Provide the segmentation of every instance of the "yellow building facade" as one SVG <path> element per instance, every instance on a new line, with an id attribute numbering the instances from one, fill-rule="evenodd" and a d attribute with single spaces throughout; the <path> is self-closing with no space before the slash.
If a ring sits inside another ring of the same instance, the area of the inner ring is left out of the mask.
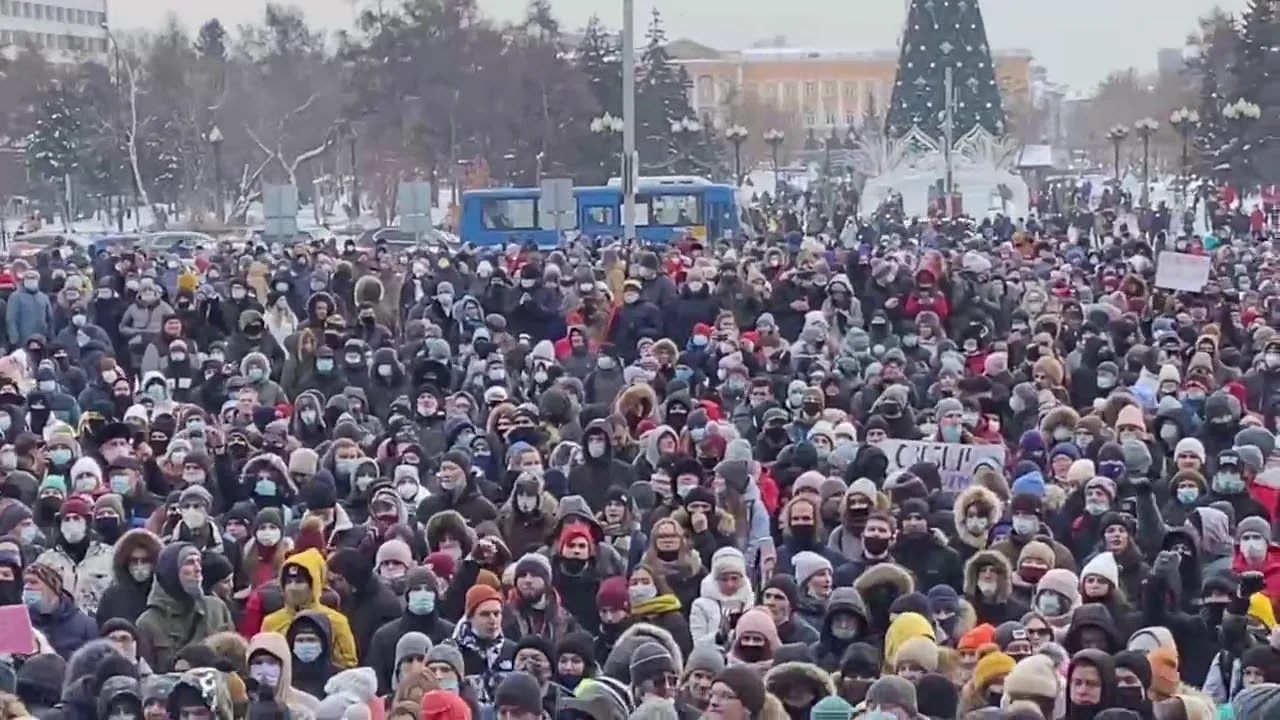
<path id="1" fill-rule="evenodd" d="M 718 126 L 731 121 L 732 107 L 743 102 L 765 107 L 781 114 L 791 129 L 813 129 L 820 134 L 832 128 L 839 130 L 859 126 L 865 117 L 875 115 L 883 117 L 891 100 L 899 55 L 898 51 L 839 51 L 792 48 L 758 48 L 736 51 L 719 51 L 687 41 L 675 41 L 670 48 L 674 61 L 685 67 L 692 82 L 690 103 L 700 117 L 712 117 Z M 993 59 L 1007 114 L 1029 102 L 1033 62 L 1030 50 L 994 51 Z"/>

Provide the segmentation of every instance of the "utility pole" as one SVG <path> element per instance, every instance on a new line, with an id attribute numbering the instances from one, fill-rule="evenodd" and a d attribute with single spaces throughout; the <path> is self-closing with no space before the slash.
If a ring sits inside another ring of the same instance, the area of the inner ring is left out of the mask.
<path id="1" fill-rule="evenodd" d="M 954 185 L 952 152 L 954 128 L 954 75 L 952 67 L 946 67 L 944 77 L 944 129 L 945 191 L 944 208 L 946 217 L 953 218 L 953 195 Z"/>
<path id="2" fill-rule="evenodd" d="M 623 0 L 622 80 L 623 144 L 622 175 L 624 242 L 631 240 L 636 234 L 636 186 L 639 164 L 636 150 L 635 63 L 634 16 L 635 12 L 635 0 Z"/>

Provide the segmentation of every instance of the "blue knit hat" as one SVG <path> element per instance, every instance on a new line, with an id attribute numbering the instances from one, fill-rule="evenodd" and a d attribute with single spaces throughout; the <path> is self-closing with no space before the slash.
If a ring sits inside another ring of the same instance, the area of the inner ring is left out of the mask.
<path id="1" fill-rule="evenodd" d="M 850 720 L 855 709 L 851 704 L 838 695 L 831 695 L 820 700 L 812 706 L 809 716 L 810 720 Z"/>

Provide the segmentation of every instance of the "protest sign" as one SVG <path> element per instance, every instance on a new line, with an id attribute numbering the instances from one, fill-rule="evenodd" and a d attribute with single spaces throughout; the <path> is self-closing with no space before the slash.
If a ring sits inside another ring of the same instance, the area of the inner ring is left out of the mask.
<path id="1" fill-rule="evenodd" d="M 971 483 L 974 471 L 982 461 L 990 461 L 1003 468 L 1007 450 L 1003 444 L 980 445 L 887 439 L 876 444 L 887 456 L 889 472 L 905 470 L 918 463 L 931 462 L 937 464 L 941 477 L 943 490 L 957 492 L 967 488 Z"/>
<path id="2" fill-rule="evenodd" d="M 1157 287 L 1179 291 L 1192 292 L 1202 292 L 1209 279 L 1211 264 L 1210 257 L 1170 251 L 1162 251 L 1157 255 L 1155 284 Z"/>

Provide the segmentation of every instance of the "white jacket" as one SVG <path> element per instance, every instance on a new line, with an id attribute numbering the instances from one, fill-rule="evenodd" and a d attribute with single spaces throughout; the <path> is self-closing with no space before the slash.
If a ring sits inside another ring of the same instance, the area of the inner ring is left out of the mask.
<path id="1" fill-rule="evenodd" d="M 74 600 L 78 608 L 91 617 L 96 614 L 100 599 L 114 579 L 112 564 L 114 553 L 114 547 L 94 540 L 90 543 L 84 559 L 77 564 L 70 555 L 57 546 L 46 550 L 37 557 L 35 562 L 55 569 L 63 579 L 64 587 Z"/>
<path id="2" fill-rule="evenodd" d="M 749 581 L 744 578 L 743 586 L 732 596 L 724 596 L 720 591 L 716 579 L 709 573 L 701 581 L 700 596 L 693 601 L 689 619 L 689 626 L 694 646 L 703 642 L 716 643 L 716 636 L 723 629 L 727 631 L 731 629 L 725 626 L 730 615 L 738 615 L 755 605 L 755 595 Z"/>

